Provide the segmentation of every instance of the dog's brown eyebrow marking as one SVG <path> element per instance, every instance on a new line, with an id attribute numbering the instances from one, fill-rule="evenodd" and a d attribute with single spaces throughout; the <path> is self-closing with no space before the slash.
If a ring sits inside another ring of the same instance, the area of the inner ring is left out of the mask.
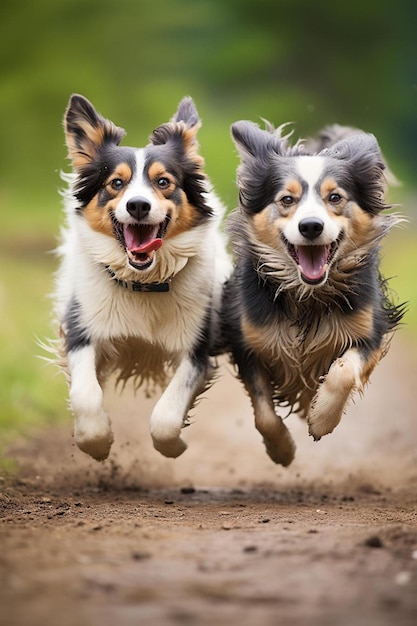
<path id="1" fill-rule="evenodd" d="M 131 167 L 125 162 L 118 164 L 116 168 L 110 174 L 106 181 L 106 185 L 115 178 L 120 178 L 124 181 L 127 182 L 131 180 L 133 173 Z"/>
<path id="2" fill-rule="evenodd" d="M 156 160 L 150 164 L 147 173 L 148 178 L 151 182 L 157 179 L 157 178 L 167 176 L 172 182 L 173 174 L 169 171 L 164 163 L 160 161 Z"/>
<path id="3" fill-rule="evenodd" d="M 326 197 L 332 192 L 339 188 L 339 186 L 337 182 L 332 178 L 327 177 L 321 182 L 320 187 L 320 194 L 322 198 Z"/>
<path id="4" fill-rule="evenodd" d="M 301 197 L 303 193 L 303 187 L 299 180 L 293 179 L 289 179 L 285 184 L 282 190 L 281 189 L 281 194 L 284 193 L 288 193 L 288 195 L 291 195 L 297 198 L 301 198 Z"/>

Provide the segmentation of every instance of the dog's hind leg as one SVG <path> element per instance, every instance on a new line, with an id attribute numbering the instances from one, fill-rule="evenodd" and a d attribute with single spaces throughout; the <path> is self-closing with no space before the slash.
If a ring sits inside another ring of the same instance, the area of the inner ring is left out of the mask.
<path id="1" fill-rule="evenodd" d="M 323 436 L 332 432 L 339 423 L 345 409 L 346 404 L 354 392 L 361 392 L 369 377 L 382 355 L 382 348 L 367 354 L 358 348 L 351 348 L 344 355 L 333 362 L 329 370 L 312 401 L 307 418 L 310 435 L 317 441 Z"/>
<path id="2" fill-rule="evenodd" d="M 108 456 L 113 440 L 113 436 L 109 418 L 102 408 L 103 394 L 102 389 L 97 379 L 96 373 L 95 350 L 93 344 L 87 344 L 70 351 L 67 356 L 68 366 L 70 377 L 70 405 L 74 415 L 74 437 L 78 447 L 83 451 L 99 461 L 104 460 Z"/>
<path id="3" fill-rule="evenodd" d="M 181 430 L 186 422 L 189 410 L 193 405 L 197 396 L 204 390 L 211 377 L 211 367 L 207 359 L 204 363 L 200 360 L 198 363 L 191 354 L 183 359 L 170 382 L 159 400 L 156 404 L 150 418 L 150 429 L 155 449 L 165 456 L 175 458 L 182 454 L 188 446 L 180 436 Z"/>
<path id="4" fill-rule="evenodd" d="M 295 453 L 295 445 L 290 433 L 280 417 L 276 414 L 273 399 L 273 392 L 270 377 L 252 353 L 238 356 L 235 352 L 234 356 L 239 367 L 239 375 L 250 397 L 254 412 L 255 426 L 262 436 L 267 453 L 274 463 L 288 466 L 293 460 Z"/>
<path id="5" fill-rule="evenodd" d="M 255 425 L 257 429 L 262 435 L 267 453 L 273 462 L 287 467 L 293 460 L 295 453 L 295 445 L 290 433 L 280 417 L 276 413 L 274 408 L 271 390 L 271 385 L 268 378 L 260 375 L 260 373 L 255 373 L 253 380 L 245 385 L 250 395 L 254 411 L 255 421 Z"/>

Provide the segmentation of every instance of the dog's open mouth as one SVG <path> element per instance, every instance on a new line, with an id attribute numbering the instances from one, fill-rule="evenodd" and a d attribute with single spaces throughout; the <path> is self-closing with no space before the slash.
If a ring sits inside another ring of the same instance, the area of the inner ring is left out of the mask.
<path id="1" fill-rule="evenodd" d="M 303 281 L 308 284 L 313 285 L 319 284 L 326 280 L 330 264 L 334 257 L 339 245 L 339 241 L 335 241 L 327 245 L 300 245 L 296 246 L 286 241 L 289 253 L 296 263 Z"/>
<path id="2" fill-rule="evenodd" d="M 120 224 L 114 218 L 113 221 L 117 236 L 127 253 L 129 264 L 136 269 L 143 270 L 149 268 L 153 261 L 155 252 L 163 245 L 163 238 L 166 232 L 170 219 L 168 215 L 165 220 L 160 224 L 154 225 L 144 223 L 126 224 Z"/>

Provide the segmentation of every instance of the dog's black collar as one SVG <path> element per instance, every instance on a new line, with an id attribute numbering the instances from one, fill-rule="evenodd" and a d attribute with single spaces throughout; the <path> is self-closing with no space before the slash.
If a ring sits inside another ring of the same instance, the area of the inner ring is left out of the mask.
<path id="1" fill-rule="evenodd" d="M 135 292 L 158 292 L 162 293 L 167 292 L 170 290 L 171 279 L 160 283 L 156 282 L 148 283 L 142 283 L 135 281 L 126 281 L 118 279 L 113 271 L 109 266 L 105 266 L 106 270 L 116 284 L 130 291 Z"/>

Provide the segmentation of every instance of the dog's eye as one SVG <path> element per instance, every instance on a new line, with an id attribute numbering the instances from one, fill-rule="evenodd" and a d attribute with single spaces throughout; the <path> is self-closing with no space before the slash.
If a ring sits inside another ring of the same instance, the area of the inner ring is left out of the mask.
<path id="1" fill-rule="evenodd" d="M 111 179 L 110 184 L 111 188 L 115 190 L 115 191 L 119 191 L 123 188 L 124 184 L 123 180 L 120 178 L 116 178 L 112 180 Z"/>
<path id="2" fill-rule="evenodd" d="M 283 196 L 280 200 L 281 203 L 286 206 L 291 206 L 295 201 L 295 199 L 291 196 L 289 195 L 285 195 L 287 196 Z"/>
<path id="3" fill-rule="evenodd" d="M 157 184 L 159 188 L 163 190 L 168 188 L 170 185 L 170 180 L 166 177 L 162 177 L 157 180 Z"/>
<path id="4" fill-rule="evenodd" d="M 333 204 L 337 204 L 342 200 L 342 196 L 340 194 L 336 193 L 331 193 L 328 198 L 328 201 Z"/>

